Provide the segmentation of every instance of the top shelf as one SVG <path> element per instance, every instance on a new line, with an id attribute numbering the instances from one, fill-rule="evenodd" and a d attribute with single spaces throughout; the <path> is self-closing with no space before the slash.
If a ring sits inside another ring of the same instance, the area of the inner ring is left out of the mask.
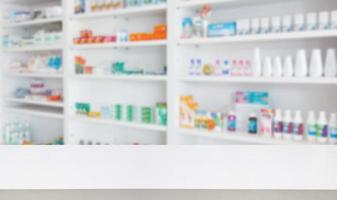
<path id="1" fill-rule="evenodd" d="M 124 17 L 142 15 L 147 15 L 164 14 L 166 13 L 167 5 L 168 4 L 160 4 L 158 5 L 153 5 L 138 7 L 132 8 L 118 9 L 106 12 L 87 13 L 85 14 L 76 14 L 71 17 L 71 19 L 78 20 L 90 19 L 97 18 L 116 17 L 122 16 Z"/>
<path id="2" fill-rule="evenodd" d="M 281 33 L 263 34 L 259 35 L 237 36 L 220 37 L 208 38 L 200 38 L 184 39 L 180 39 L 178 43 L 180 45 L 207 45 L 228 43 L 247 42 L 256 42 L 271 41 L 294 40 L 314 39 L 325 38 L 330 38 L 337 37 L 337 30 L 324 30 L 322 31 L 307 31 L 303 32 Z"/>
<path id="3" fill-rule="evenodd" d="M 280 1 L 276 0 L 187 0 L 183 1 L 181 0 L 180 3 L 178 3 L 177 7 L 180 8 L 197 8 L 206 4 L 216 5 L 219 8 L 232 8 L 236 7 L 249 6 L 259 4 L 263 4 L 276 3 Z M 297 0 L 284 0 L 283 2 L 289 1 L 293 2 Z"/>

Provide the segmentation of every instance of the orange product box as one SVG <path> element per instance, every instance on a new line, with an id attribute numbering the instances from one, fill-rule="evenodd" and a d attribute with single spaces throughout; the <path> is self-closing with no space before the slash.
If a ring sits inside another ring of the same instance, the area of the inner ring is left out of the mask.
<path id="1" fill-rule="evenodd" d="M 80 37 L 83 38 L 91 38 L 93 36 L 93 32 L 90 30 L 84 30 L 80 32 Z"/>
<path id="2" fill-rule="evenodd" d="M 85 65 L 86 64 L 86 60 L 84 59 L 80 56 L 76 56 L 75 58 L 75 62 L 76 64 Z"/>
<path id="3" fill-rule="evenodd" d="M 154 33 L 166 33 L 167 31 L 167 26 L 164 24 L 157 24 L 159 25 L 155 25 L 154 28 Z"/>
<path id="4" fill-rule="evenodd" d="M 154 33 L 153 36 L 154 41 L 155 40 L 159 40 L 166 39 L 167 38 L 167 34 L 165 33 Z"/>
<path id="5" fill-rule="evenodd" d="M 89 66 L 85 66 L 83 70 L 84 70 L 84 74 L 92 74 L 93 72 L 93 67 Z"/>

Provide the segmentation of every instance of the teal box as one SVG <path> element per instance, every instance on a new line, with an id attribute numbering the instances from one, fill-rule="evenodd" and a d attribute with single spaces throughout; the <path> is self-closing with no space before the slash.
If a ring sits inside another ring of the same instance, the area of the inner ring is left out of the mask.
<path id="1" fill-rule="evenodd" d="M 209 24 L 208 27 L 208 37 L 217 37 L 230 36 L 234 36 L 236 33 L 236 22 L 227 22 L 223 23 L 217 23 Z"/>

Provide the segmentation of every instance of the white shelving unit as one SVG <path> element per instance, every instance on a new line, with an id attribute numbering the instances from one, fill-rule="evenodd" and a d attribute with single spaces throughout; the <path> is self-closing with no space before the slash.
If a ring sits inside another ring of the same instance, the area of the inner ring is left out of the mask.
<path id="1" fill-rule="evenodd" d="M 262 56 L 294 55 L 298 49 L 304 49 L 308 52 L 315 48 L 337 48 L 337 30 L 328 30 L 226 37 L 181 39 L 181 18 L 192 15 L 206 3 L 212 5 L 213 9 L 211 18 L 212 22 L 234 21 L 240 19 L 293 15 L 297 13 L 304 13 L 337 10 L 337 3 L 332 0 L 321 3 L 317 0 L 276 1 L 275 0 L 169 0 L 165 4 L 81 14 L 73 14 L 74 1 L 62 1 L 66 17 L 19 23 L 2 23 L 4 31 L 26 30 L 31 27 L 39 27 L 62 22 L 65 38 L 65 42 L 56 46 L 41 46 L 35 47 L 2 49 L 2 57 L 9 55 L 27 55 L 48 52 L 63 52 L 64 62 L 64 74 L 3 73 L 2 88 L 14 88 L 3 83 L 11 79 L 16 87 L 25 84 L 27 80 L 35 78 L 47 80 L 54 84 L 58 81 L 63 87 L 65 101 L 61 104 L 45 103 L 16 99 L 6 95 L 2 100 L 4 109 L 14 115 L 26 115 L 32 117 L 35 126 L 41 124 L 45 118 L 56 120 L 61 128 L 55 126 L 51 132 L 62 130 L 67 144 L 78 144 L 81 140 L 113 144 L 148 144 L 152 145 L 175 144 L 250 144 L 283 145 L 310 144 L 306 142 L 298 142 L 253 136 L 246 133 L 231 134 L 193 130 L 188 130 L 177 128 L 179 124 L 179 98 L 183 95 L 193 95 L 203 108 L 210 110 L 224 111 L 231 107 L 232 94 L 236 91 L 266 91 L 270 93 L 272 106 L 280 109 L 301 110 L 305 114 L 309 111 L 337 112 L 336 100 L 337 96 L 336 88 L 337 78 L 285 78 L 188 76 L 189 59 L 200 58 L 211 61 L 220 58 L 235 57 L 250 58 L 255 47 L 262 49 Z M 120 103 L 124 105 L 150 106 L 158 102 L 166 102 L 169 110 L 167 127 L 135 123 L 119 122 L 111 120 L 76 116 L 74 107 L 76 102 L 87 102 L 95 106 Z M 131 32 L 148 32 L 157 23 L 165 23 L 168 27 L 168 39 L 155 41 L 73 45 L 73 38 L 78 37 L 81 30 L 93 30 L 95 35 L 108 35 L 125 29 Z M 84 57 L 91 66 L 118 60 L 126 61 L 127 66 L 140 67 L 153 70 L 163 66 L 167 66 L 167 75 L 81 75 L 75 74 L 74 56 Z M 45 0 L 28 0 L 30 4 L 42 4 Z M 24 3 L 28 1 L 18 0 L 15 4 Z M 47 1 L 55 4 L 54 0 Z"/>
<path id="2" fill-rule="evenodd" d="M 59 102 L 43 101 L 39 101 L 28 99 L 21 99 L 13 97 L 17 87 L 24 87 L 28 88 L 32 80 L 43 80 L 46 85 L 53 88 L 62 89 L 64 84 L 63 80 L 64 76 L 62 73 L 21 72 L 13 72 L 10 68 L 9 63 L 16 60 L 23 59 L 31 59 L 32 56 L 56 53 L 63 56 L 64 45 L 61 41 L 60 43 L 47 45 L 29 46 L 6 48 L 2 48 L 2 52 L 1 57 L 4 64 L 1 70 L 2 87 L 1 109 L 3 113 L 8 113 L 1 120 L 2 124 L 1 133 L 3 132 L 3 128 L 4 122 L 22 120 L 29 122 L 33 131 L 32 142 L 35 144 L 46 144 L 54 140 L 59 137 L 64 135 L 64 117 L 63 110 L 64 104 Z M 1 20 L 1 25 L 2 35 L 7 34 L 21 34 L 25 32 L 33 33 L 38 30 L 46 28 L 63 27 L 64 17 L 38 19 L 30 21 L 20 22 L 9 22 L 4 19 Z M 60 6 L 64 8 L 63 0 L 47 0 L 41 1 L 33 0 L 25 1 L 21 0 L 1 2 L 2 19 L 8 11 L 23 10 L 31 10 L 55 6 Z M 63 65 L 63 69 L 67 67 Z"/>

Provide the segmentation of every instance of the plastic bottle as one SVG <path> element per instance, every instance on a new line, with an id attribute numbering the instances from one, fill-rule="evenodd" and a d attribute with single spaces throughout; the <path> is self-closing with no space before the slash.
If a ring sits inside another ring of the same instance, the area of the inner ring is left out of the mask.
<path id="1" fill-rule="evenodd" d="M 263 72 L 263 76 L 266 77 L 271 77 L 272 75 L 272 61 L 271 57 L 265 57 L 264 61 Z"/>
<path id="2" fill-rule="evenodd" d="M 280 56 L 276 56 L 273 61 L 273 76 L 276 77 L 282 77 L 283 75 L 283 68 L 281 58 Z"/>
<path id="3" fill-rule="evenodd" d="M 334 113 L 330 115 L 329 126 L 329 143 L 332 144 L 337 144 L 337 115 Z"/>
<path id="4" fill-rule="evenodd" d="M 311 56 L 310 67 L 310 76 L 313 77 L 318 78 L 323 76 L 323 68 L 322 53 L 320 49 L 314 49 L 312 52 Z"/>
<path id="5" fill-rule="evenodd" d="M 300 50 L 297 52 L 296 59 L 295 72 L 295 76 L 301 78 L 307 77 L 308 73 L 308 68 L 306 52 L 305 50 Z"/>
<path id="6" fill-rule="evenodd" d="M 261 54 L 261 52 L 259 48 L 255 48 L 254 50 L 253 67 L 253 75 L 256 77 L 260 77 L 262 72 Z"/>
<path id="7" fill-rule="evenodd" d="M 192 76 L 197 74 L 195 72 L 196 68 L 196 64 L 194 59 L 191 59 L 190 61 L 189 74 Z"/>
<path id="8" fill-rule="evenodd" d="M 293 124 L 292 119 L 291 112 L 290 110 L 286 110 L 284 114 L 283 123 L 283 135 L 285 139 L 290 139 L 288 140 L 292 139 L 293 128 Z"/>
<path id="9" fill-rule="evenodd" d="M 230 75 L 230 61 L 226 59 L 227 60 L 224 60 L 222 71 L 222 75 L 226 76 L 226 77 Z"/>
<path id="10" fill-rule="evenodd" d="M 319 117 L 317 124 L 317 130 L 318 142 L 323 144 L 328 142 L 328 126 L 327 122 L 326 113 L 324 112 L 320 112 Z"/>
<path id="11" fill-rule="evenodd" d="M 248 127 L 248 132 L 251 134 L 257 134 L 258 132 L 258 121 L 257 117 L 255 113 L 251 113 L 253 114 L 250 114 L 249 118 L 248 122 L 249 120 Z"/>
<path id="12" fill-rule="evenodd" d="M 273 121 L 273 129 L 274 137 L 280 139 L 278 138 L 282 138 L 283 127 L 282 114 L 281 110 L 277 109 L 279 110 L 276 110 Z"/>
<path id="13" fill-rule="evenodd" d="M 230 112 L 228 113 L 227 122 L 227 130 L 230 132 L 235 132 L 236 130 L 237 122 L 237 118 L 235 113 L 234 112 Z"/>
<path id="14" fill-rule="evenodd" d="M 336 50 L 331 48 L 327 50 L 327 54 L 325 62 L 325 77 L 336 77 L 337 75 L 337 65 Z"/>
<path id="15" fill-rule="evenodd" d="M 307 137 L 310 142 L 315 142 L 317 138 L 317 124 L 315 114 L 313 111 L 310 111 L 308 115 L 307 124 Z"/>
<path id="16" fill-rule="evenodd" d="M 217 76 L 221 76 L 222 72 L 221 60 L 220 62 L 220 60 L 216 60 L 215 65 L 215 75 Z"/>
<path id="17" fill-rule="evenodd" d="M 202 73 L 202 60 L 201 59 L 197 59 L 196 64 L 195 71 L 195 75 L 196 75 L 200 76 Z"/>
<path id="18" fill-rule="evenodd" d="M 289 78 L 294 76 L 294 72 L 293 61 L 291 56 L 286 56 L 284 64 L 284 71 L 283 69 L 284 73 L 283 72 L 284 77 L 285 77 Z"/>
<path id="19" fill-rule="evenodd" d="M 295 114 L 293 126 L 293 136 L 294 140 L 299 141 L 303 140 L 304 138 L 304 125 L 302 117 L 301 111 L 296 111 Z"/>

